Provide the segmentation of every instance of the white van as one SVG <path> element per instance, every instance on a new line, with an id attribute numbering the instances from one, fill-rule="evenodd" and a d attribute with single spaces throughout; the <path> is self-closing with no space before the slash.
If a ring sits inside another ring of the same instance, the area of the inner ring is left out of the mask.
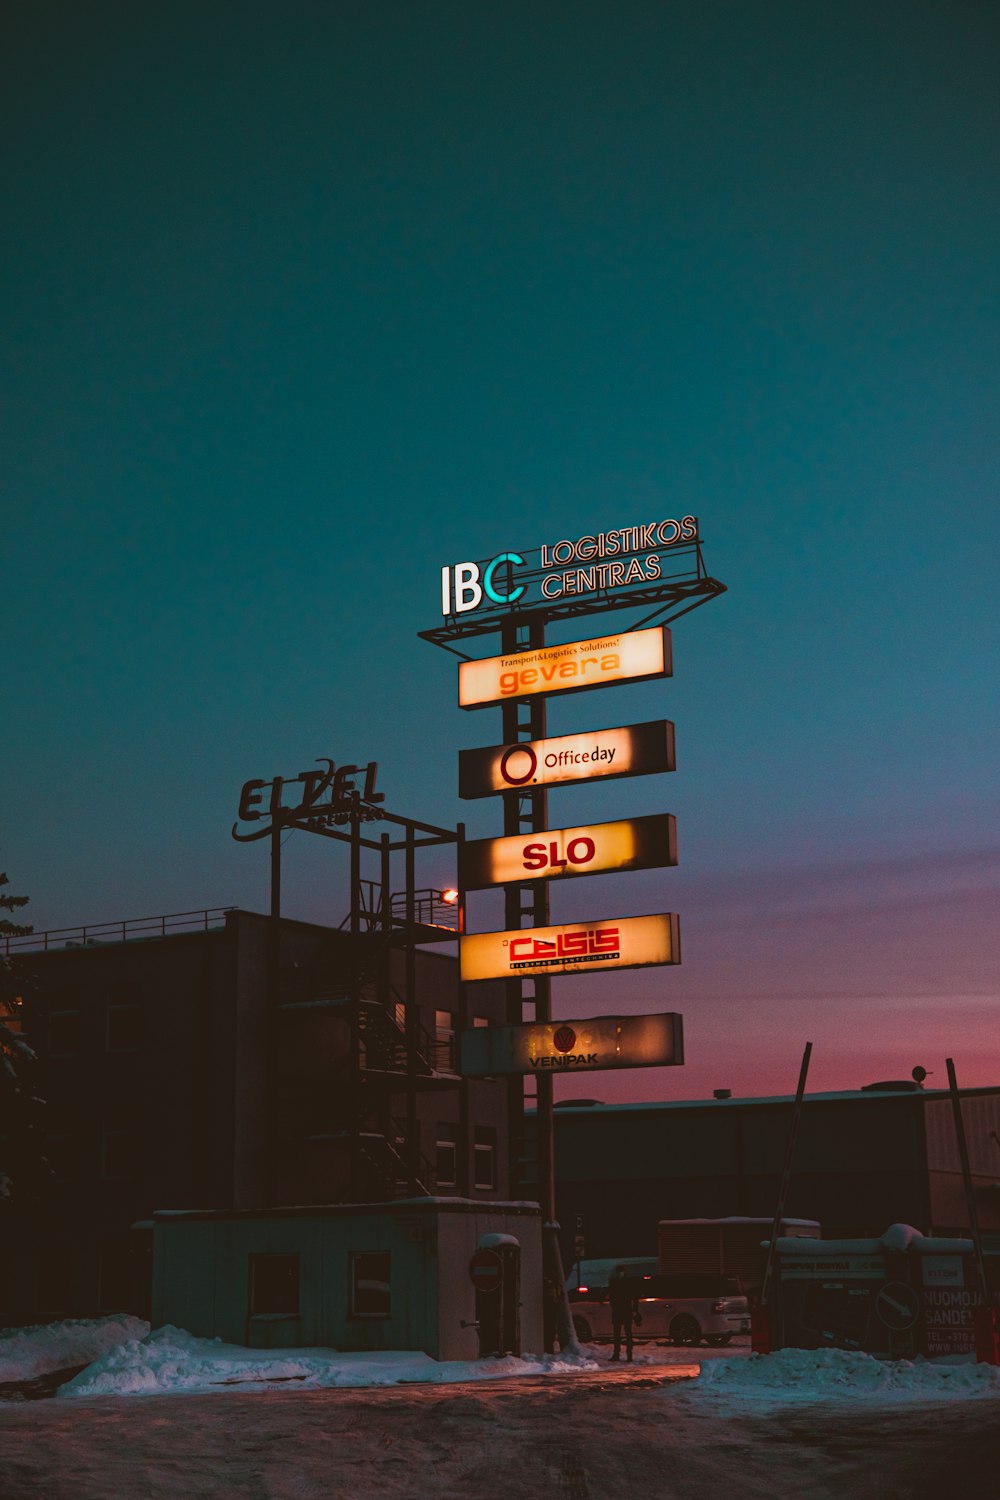
<path id="1" fill-rule="evenodd" d="M 735 1334 L 745 1334 L 750 1332 L 750 1310 L 747 1298 L 740 1293 L 738 1280 L 713 1273 L 684 1273 L 672 1275 L 629 1276 L 630 1287 L 636 1298 L 641 1321 L 635 1328 L 635 1340 L 668 1340 L 681 1345 L 697 1345 L 703 1340 L 713 1347 L 727 1346 Z M 575 1331 L 581 1342 L 611 1340 L 613 1332 L 607 1288 L 588 1284 L 569 1291 Z"/>

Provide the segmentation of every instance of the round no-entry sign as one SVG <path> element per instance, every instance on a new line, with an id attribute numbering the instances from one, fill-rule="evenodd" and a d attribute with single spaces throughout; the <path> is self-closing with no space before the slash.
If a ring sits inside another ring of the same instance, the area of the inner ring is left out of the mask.
<path id="1" fill-rule="evenodd" d="M 490 1292 L 498 1290 L 502 1281 L 502 1265 L 499 1255 L 492 1249 L 478 1249 L 470 1259 L 469 1274 L 471 1281 L 479 1291 Z"/>

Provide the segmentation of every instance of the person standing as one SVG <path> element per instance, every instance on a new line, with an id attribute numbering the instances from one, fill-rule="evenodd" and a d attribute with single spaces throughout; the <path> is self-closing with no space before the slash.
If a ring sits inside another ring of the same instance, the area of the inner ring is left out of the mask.
<path id="1" fill-rule="evenodd" d="M 633 1323 L 637 1326 L 641 1325 L 636 1293 L 626 1267 L 618 1264 L 609 1282 L 609 1298 L 612 1321 L 614 1344 L 611 1361 L 620 1361 L 622 1337 L 624 1332 L 627 1362 L 633 1361 Z"/>

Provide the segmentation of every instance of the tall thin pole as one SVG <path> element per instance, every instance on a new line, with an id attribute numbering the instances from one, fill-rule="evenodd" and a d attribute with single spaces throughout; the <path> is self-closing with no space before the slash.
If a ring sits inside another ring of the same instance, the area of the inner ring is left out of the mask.
<path id="1" fill-rule="evenodd" d="M 763 1306 L 767 1304 L 776 1254 L 776 1246 L 785 1209 L 801 1117 L 803 1098 L 813 1043 L 807 1042 L 804 1050 L 792 1116 L 787 1137 L 785 1155 L 779 1187 L 759 1302 Z"/>
<path id="2" fill-rule="evenodd" d="M 543 1303 L 551 1309 L 553 1328 L 546 1328 L 546 1345 L 552 1349 L 554 1332 L 563 1351 L 579 1352 L 566 1293 L 556 1210 L 554 1145 L 554 1080 L 552 1074 L 536 1073 L 536 1133 L 539 1203 L 542 1215 Z M 505 888 L 505 918 L 508 929 L 549 925 L 549 880 L 541 879 L 528 884 L 510 883 Z M 544 832 L 548 829 L 547 789 L 543 787 L 504 793 L 504 835 Z M 503 737 L 506 744 L 545 738 L 547 725 L 545 696 L 531 698 L 526 722 L 523 717 L 523 704 L 516 702 L 503 704 Z M 533 1002 L 535 1022 L 544 1024 L 552 1021 L 551 979 L 540 975 L 532 980 L 532 995 L 525 997 L 522 980 L 508 981 L 508 1023 L 521 1023 L 525 998 Z M 500 634 L 504 655 L 524 646 L 536 651 L 545 645 L 545 618 L 541 614 L 527 620 L 527 641 L 518 643 L 516 618 L 505 620 Z M 524 1102 L 523 1079 L 516 1077 L 517 1103 L 523 1116 Z"/>
<path id="3" fill-rule="evenodd" d="M 961 1106 L 961 1102 L 953 1059 L 947 1058 L 946 1063 L 951 1101 L 971 1230 L 982 1294 L 985 1302 L 989 1302 L 989 1290 L 981 1236 Z"/>

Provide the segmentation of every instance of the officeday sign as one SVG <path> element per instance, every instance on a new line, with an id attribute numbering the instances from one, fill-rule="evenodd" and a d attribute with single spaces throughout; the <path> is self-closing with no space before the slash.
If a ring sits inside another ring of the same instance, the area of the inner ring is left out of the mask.
<path id="1" fill-rule="evenodd" d="M 657 915 L 606 919 L 592 922 L 464 935 L 460 938 L 460 978 L 465 982 L 501 978 L 515 978 L 677 964 L 681 962 L 679 920 L 676 912 Z"/>
<path id="2" fill-rule="evenodd" d="M 541 833 L 474 840 L 459 846 L 459 885 L 464 891 L 533 880 L 673 866 L 677 863 L 676 822 L 672 814 L 655 814 L 636 818 L 551 830 Z"/>
<path id="3" fill-rule="evenodd" d="M 698 518 L 689 515 L 545 544 L 534 555 L 505 550 L 488 561 L 454 563 L 441 568 L 441 613 L 447 617 L 522 604 L 655 584 L 665 575 L 662 554 L 670 549 L 698 543 Z"/>
<path id="4" fill-rule="evenodd" d="M 671 635 L 668 627 L 660 626 L 610 636 L 538 648 L 529 651 L 460 662 L 459 667 L 459 706 L 474 709 L 538 695 L 579 691 L 619 682 L 648 680 L 672 675 Z"/>
<path id="5" fill-rule="evenodd" d="M 459 795 L 464 799 L 472 799 L 527 787 L 569 784 L 674 771 L 676 766 L 674 725 L 671 721 L 662 720 L 540 740 L 459 751 Z"/>
<path id="6" fill-rule="evenodd" d="M 549 1022 L 473 1029 L 460 1033 L 460 1071 L 463 1077 L 518 1075 L 553 1071 L 578 1072 L 684 1064 L 682 1016 L 672 1013 L 633 1016 L 606 1016 L 581 1020 Z"/>

